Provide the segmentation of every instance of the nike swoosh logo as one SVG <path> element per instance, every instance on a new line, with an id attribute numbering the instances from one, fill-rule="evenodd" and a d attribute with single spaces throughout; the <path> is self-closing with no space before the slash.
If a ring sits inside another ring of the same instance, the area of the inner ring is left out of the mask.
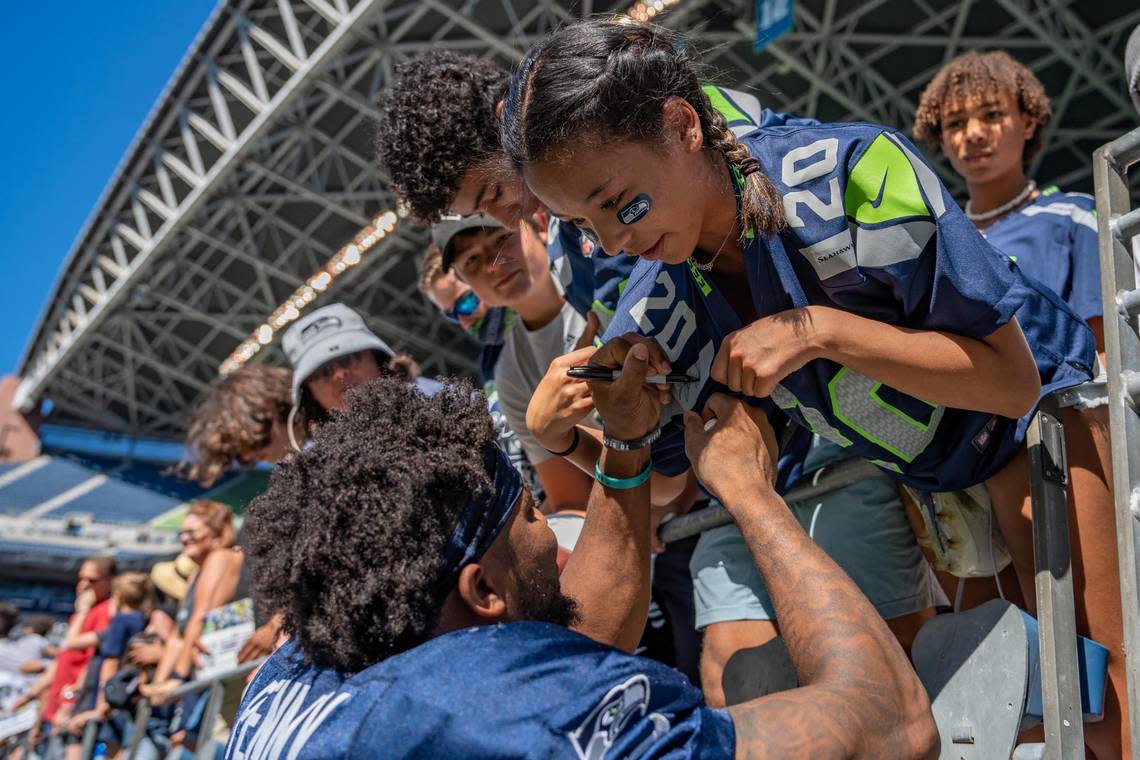
<path id="1" fill-rule="evenodd" d="M 883 200 L 885 192 L 885 187 L 888 175 L 888 171 L 884 171 L 882 182 L 876 198 L 870 201 L 870 205 L 875 209 L 879 208 Z"/>

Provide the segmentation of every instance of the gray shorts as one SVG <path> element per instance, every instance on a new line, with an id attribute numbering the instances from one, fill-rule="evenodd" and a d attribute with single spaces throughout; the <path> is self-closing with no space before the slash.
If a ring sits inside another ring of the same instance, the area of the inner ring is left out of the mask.
<path id="1" fill-rule="evenodd" d="M 894 483 L 884 476 L 863 481 L 807 501 L 795 501 L 788 503 L 798 521 L 823 550 L 851 577 L 885 620 L 895 618 L 934 606 L 937 600 L 935 582 L 906 517 Z M 732 524 L 702 533 L 690 563 L 694 586 L 697 628 L 702 629 L 713 623 L 746 620 L 774 620 L 775 611 L 765 586 L 739 530 Z"/>

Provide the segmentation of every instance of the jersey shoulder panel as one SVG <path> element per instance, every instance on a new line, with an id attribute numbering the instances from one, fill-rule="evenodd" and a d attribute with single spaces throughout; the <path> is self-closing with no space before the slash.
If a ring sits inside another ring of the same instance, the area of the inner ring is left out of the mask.
<path id="1" fill-rule="evenodd" d="M 1083 193 L 1070 193 L 1061 191 L 1052 186 L 1046 189 L 1036 201 L 1020 210 L 1021 215 L 1032 217 L 1042 217 L 1066 220 L 1070 223 L 1097 233 L 1095 198 Z"/>

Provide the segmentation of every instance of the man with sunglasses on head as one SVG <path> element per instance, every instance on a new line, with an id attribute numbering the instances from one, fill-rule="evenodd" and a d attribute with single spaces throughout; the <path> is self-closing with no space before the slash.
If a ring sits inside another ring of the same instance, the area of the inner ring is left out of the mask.
<path id="1" fill-rule="evenodd" d="M 479 214 L 473 216 L 444 219 L 432 228 L 432 238 L 441 253 L 440 266 L 444 276 L 454 272 L 457 286 L 468 288 L 489 308 L 503 307 L 514 315 L 513 326 L 503 334 L 501 352 L 491 371 L 505 418 L 520 442 L 546 493 L 545 512 L 580 508 L 585 504 L 591 484 L 589 478 L 576 467 L 542 447 L 526 427 L 526 410 L 532 395 L 552 360 L 576 348 L 584 336 L 587 343 L 592 340 L 587 321 L 564 298 L 553 277 L 544 239 L 545 225 L 529 218 L 508 229 L 491 216 Z"/>
<path id="2" fill-rule="evenodd" d="M 441 250 L 433 243 L 426 253 L 420 270 L 419 289 L 437 308 L 444 318 L 470 335 L 480 346 L 480 378 L 491 416 L 500 435 L 499 444 L 527 482 L 538 503 L 542 503 L 545 496 L 533 467 L 528 460 L 520 443 L 503 412 L 495 382 L 495 372 L 506 336 L 517 319 L 517 315 L 505 306 L 488 307 L 470 286 L 457 278 L 454 271 L 444 271 Z"/>

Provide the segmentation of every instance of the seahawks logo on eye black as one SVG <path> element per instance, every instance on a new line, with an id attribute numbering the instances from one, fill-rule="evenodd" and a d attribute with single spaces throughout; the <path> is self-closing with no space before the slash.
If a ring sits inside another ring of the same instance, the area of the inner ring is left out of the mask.
<path id="1" fill-rule="evenodd" d="M 640 220 L 647 214 L 651 207 L 651 198 L 646 194 L 642 193 L 634 197 L 628 204 L 618 211 L 618 218 L 621 223 L 627 225 L 632 224 Z"/>

